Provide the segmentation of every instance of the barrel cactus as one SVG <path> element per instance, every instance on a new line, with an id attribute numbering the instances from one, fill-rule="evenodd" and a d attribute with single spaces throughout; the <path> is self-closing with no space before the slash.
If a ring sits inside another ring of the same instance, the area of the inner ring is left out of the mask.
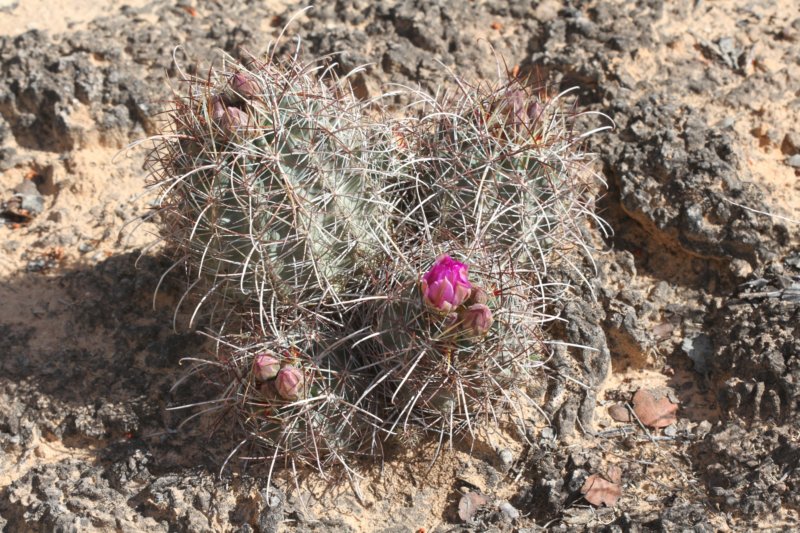
<path id="1" fill-rule="evenodd" d="M 369 385 L 367 375 L 359 366 L 359 359 L 346 349 L 346 343 L 299 337 L 287 341 L 277 341 L 271 334 L 251 332 L 228 336 L 224 340 L 221 356 L 226 362 L 227 384 L 220 406 L 232 410 L 245 435 L 245 442 L 250 442 L 248 457 L 265 459 L 270 465 L 293 468 L 310 467 L 326 474 L 330 466 L 337 464 L 347 467 L 357 458 L 380 456 L 382 452 L 380 435 L 383 422 L 378 416 L 378 407 L 373 399 L 361 397 Z"/>
<path id="2" fill-rule="evenodd" d="M 420 427 L 448 437 L 472 433 L 483 421 L 496 420 L 504 406 L 521 413 L 527 386 L 549 352 L 541 330 L 550 319 L 550 304 L 565 287 L 544 281 L 549 267 L 582 244 L 581 221 L 591 215 L 592 159 L 580 146 L 584 134 L 576 133 L 574 125 L 579 116 L 563 93 L 552 97 L 513 79 L 494 87 L 473 87 L 459 80 L 457 95 L 436 98 L 421 93 L 416 100 L 418 116 L 399 120 L 394 129 L 400 138 L 395 150 L 410 171 L 389 177 L 399 202 L 391 226 L 397 253 L 383 264 L 374 293 L 384 295 L 360 315 L 370 328 L 364 357 L 378 367 L 388 400 L 385 418 L 390 421 L 390 429 Z"/>
<path id="3" fill-rule="evenodd" d="M 292 61 L 250 59 L 246 65 L 225 56 L 221 69 L 211 69 L 206 78 L 188 77 L 168 112 L 166 132 L 158 137 L 149 161 L 153 185 L 160 191 L 158 204 L 166 241 L 190 275 L 197 302 L 210 302 L 226 311 L 249 308 L 290 319 L 304 313 L 325 319 L 326 313 L 336 313 L 359 266 L 381 249 L 382 230 L 392 205 L 379 193 L 382 169 L 376 166 L 383 145 L 377 137 L 383 130 L 372 125 L 363 112 L 364 106 L 353 97 L 345 80 L 321 79 L 319 68 Z"/>
<path id="4" fill-rule="evenodd" d="M 475 254 L 457 259 L 445 254 L 430 263 L 428 249 L 385 265 L 385 284 L 379 288 L 386 297 L 362 309 L 362 319 L 370 324 L 369 340 L 358 345 L 362 357 L 377 369 L 384 396 L 384 414 L 389 432 L 395 434 L 421 430 L 437 433 L 442 440 L 475 435 L 475 430 L 489 422 L 496 422 L 503 412 L 520 413 L 520 402 L 525 401 L 525 388 L 547 351 L 541 336 L 543 295 L 541 289 L 528 283 L 525 272 L 516 271 L 506 259 Z"/>
<path id="5" fill-rule="evenodd" d="M 497 422 L 503 411 L 520 414 L 527 384 L 548 353 L 542 333 L 556 286 L 544 281 L 550 264 L 581 243 L 580 220 L 591 215 L 591 156 L 581 149 L 582 134 L 574 132 L 577 114 L 562 93 L 553 97 L 512 80 L 493 88 L 473 87 L 459 81 L 457 96 L 416 96 L 413 117 L 389 119 L 355 99 L 345 80 L 333 80 L 325 70 L 270 56 L 264 61 L 251 58 L 245 63 L 228 58 L 205 78 L 190 77 L 173 101 L 165 134 L 158 137 L 149 162 L 166 242 L 192 278 L 187 293 L 221 311 L 224 319 L 208 322 L 220 352 L 211 366 L 224 369 L 222 405 L 233 409 L 247 437 L 271 464 L 310 465 L 322 471 L 333 462 L 347 465 L 351 457 L 380 455 L 383 438 L 413 427 L 438 433 L 441 441 L 474 433 L 483 422 Z"/>
<path id="6" fill-rule="evenodd" d="M 400 128 L 407 146 L 407 164 L 413 168 L 413 181 L 400 174 L 395 184 L 404 201 L 399 226 L 414 233 L 413 239 L 428 239 L 440 246 L 448 240 L 463 248 L 510 256 L 518 263 L 545 269 L 553 254 L 580 243 L 579 221 L 591 215 L 586 195 L 595 176 L 590 165 L 594 159 L 582 149 L 581 141 L 587 134 L 576 133 L 575 124 L 578 115 L 565 92 L 551 97 L 545 90 L 536 90 L 515 78 L 495 86 L 472 86 L 458 79 L 458 92 L 437 97 L 421 94 L 415 99 L 418 117 L 404 121 Z"/>

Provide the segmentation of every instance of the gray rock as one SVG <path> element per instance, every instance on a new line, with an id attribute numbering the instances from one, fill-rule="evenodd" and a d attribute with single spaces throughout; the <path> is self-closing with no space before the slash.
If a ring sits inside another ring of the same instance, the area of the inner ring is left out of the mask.
<path id="1" fill-rule="evenodd" d="M 514 460 L 514 456 L 510 449 L 501 449 L 498 454 L 500 461 L 504 470 L 509 470 L 513 466 Z"/>
<path id="2" fill-rule="evenodd" d="M 498 506 L 499 510 L 502 514 L 505 521 L 512 522 L 516 520 L 520 517 L 520 512 L 513 506 L 507 501 L 502 501 Z"/>
<path id="3" fill-rule="evenodd" d="M 694 364 L 694 370 L 701 375 L 707 375 L 710 370 L 710 361 L 714 354 L 712 341 L 710 337 L 703 332 L 692 337 L 688 337 L 684 339 L 681 348 L 686 355 L 691 359 Z"/>

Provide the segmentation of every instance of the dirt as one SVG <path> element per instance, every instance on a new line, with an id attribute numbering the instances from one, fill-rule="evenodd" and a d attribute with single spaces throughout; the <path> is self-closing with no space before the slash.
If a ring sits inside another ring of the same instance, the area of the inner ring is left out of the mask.
<path id="1" fill-rule="evenodd" d="M 367 65 L 352 81 L 360 98 L 371 98 L 400 84 L 435 91 L 456 75 L 479 81 L 515 68 L 560 90 L 575 86 L 582 106 L 612 118 L 616 128 L 590 137 L 587 147 L 598 155 L 598 170 L 605 181 L 596 209 L 609 226 L 587 225 L 595 263 L 551 272 L 553 281 L 571 281 L 575 293 L 554 308 L 564 318 L 546 333 L 561 343 L 528 393 L 538 401 L 526 414 L 526 435 L 509 425 L 441 450 L 423 435 L 390 452 L 383 464 L 359 464 L 359 477 L 282 472 L 268 482 L 262 463 L 226 459 L 242 438 L 232 421 L 211 415 L 185 421 L 187 413 L 170 407 L 213 399 L 216 384 L 197 375 L 186 380 L 182 357 L 210 355 L 207 339 L 183 328 L 186 316 L 172 314 L 183 290 L 180 275 L 162 276 L 170 263 L 159 255 L 156 225 L 146 219 L 152 196 L 145 190 L 144 147 L 136 142 L 156 132 L 160 106 L 178 75 L 175 58 L 189 71 L 206 68 L 219 48 L 236 55 L 242 47 L 259 54 L 302 5 L 276 2 L 107 2 L 86 9 L 78 2 L 0 2 L 0 201 L 12 206 L 0 218 L 0 529 L 4 531 L 533 531 L 541 530 L 702 531 L 790 530 L 800 528 L 800 387 L 800 172 L 789 160 L 800 153 L 800 17 L 792 0 L 696 2 L 555 0 L 464 3 L 414 0 L 327 2 L 301 15 L 289 26 L 278 53 L 288 52 L 301 37 L 305 58 L 331 54 L 341 72 Z M 678 422 L 662 430 L 612 419 L 608 407 L 629 404 L 641 388 L 663 390 L 679 403 Z M 593 507 L 580 494 L 587 477 L 620 468 L 622 495 L 613 507 Z M 466 520 L 458 515 L 458 502 L 467 491 L 485 495 L 488 501 Z"/>

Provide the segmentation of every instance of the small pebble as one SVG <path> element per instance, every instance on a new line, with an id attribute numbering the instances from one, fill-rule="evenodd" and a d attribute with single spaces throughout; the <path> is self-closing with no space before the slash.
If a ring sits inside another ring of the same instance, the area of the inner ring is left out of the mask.
<path id="1" fill-rule="evenodd" d="M 701 437 L 709 433 L 712 429 L 712 425 L 708 420 L 703 420 L 694 428 L 694 432 L 696 436 Z"/>
<path id="2" fill-rule="evenodd" d="M 11 253 L 15 252 L 19 249 L 20 245 L 20 242 L 15 240 L 9 240 L 5 242 L 4 242 L 2 246 L 4 251 L 10 254 Z"/>
<path id="3" fill-rule="evenodd" d="M 90 252 L 94 250 L 94 248 L 91 244 L 87 243 L 83 242 L 85 243 L 81 243 L 78 247 L 78 251 L 83 254 Z"/>
<path id="4" fill-rule="evenodd" d="M 664 435 L 671 437 L 675 437 L 677 434 L 677 428 L 675 424 L 672 424 L 664 428 Z"/>
<path id="5" fill-rule="evenodd" d="M 37 194 L 33 195 L 17 195 L 20 199 L 20 208 L 29 212 L 33 215 L 37 215 L 41 213 L 44 209 L 44 200 L 42 196 Z"/>
<path id="6" fill-rule="evenodd" d="M 794 168 L 800 168 L 800 154 L 796 154 L 786 159 L 786 163 L 790 166 Z"/>
<path id="7" fill-rule="evenodd" d="M 541 430 L 541 438 L 547 440 L 551 440 L 555 438 L 555 433 L 552 427 L 547 427 Z"/>
<path id="8" fill-rule="evenodd" d="M 37 258 L 29 261 L 26 266 L 26 272 L 39 272 L 43 271 L 47 268 L 47 264 L 45 260 L 41 258 Z"/>
<path id="9" fill-rule="evenodd" d="M 47 220 L 58 223 L 62 222 L 65 218 L 66 212 L 64 209 L 59 209 L 54 211 L 53 211 L 48 215 Z"/>
<path id="10" fill-rule="evenodd" d="M 504 449 L 499 452 L 499 457 L 502 464 L 505 470 L 510 469 L 513 464 L 514 460 L 514 456 L 512 452 L 508 449 Z"/>
<path id="11" fill-rule="evenodd" d="M 509 503 L 504 501 L 505 502 L 500 503 L 498 507 L 501 512 L 506 519 L 510 521 L 514 521 L 520 517 L 519 511 Z"/>
<path id="12" fill-rule="evenodd" d="M 783 140 L 781 144 L 781 149 L 783 153 L 790 156 L 800 153 L 800 132 L 790 132 L 785 135 Z"/>

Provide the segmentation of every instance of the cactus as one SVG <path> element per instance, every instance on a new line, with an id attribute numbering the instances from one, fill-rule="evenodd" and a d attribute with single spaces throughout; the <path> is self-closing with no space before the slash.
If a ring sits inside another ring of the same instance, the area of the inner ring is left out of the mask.
<path id="1" fill-rule="evenodd" d="M 382 438 L 413 426 L 438 433 L 442 441 L 474 433 L 486 420 L 496 423 L 506 407 L 519 415 L 527 386 L 548 351 L 541 332 L 558 287 L 544 282 L 548 266 L 582 243 L 579 225 L 590 214 L 591 156 L 580 149 L 581 136 L 572 130 L 578 115 L 561 94 L 550 98 L 513 80 L 495 88 L 472 87 L 459 81 L 460 97 L 417 95 L 417 118 L 372 120 L 342 81 L 331 87 L 315 68 L 270 60 L 251 60 L 246 67 L 227 58 L 220 70 L 211 70 L 207 79 L 188 79 L 186 94 L 176 97 L 168 120 L 173 130 L 158 139 L 150 160 L 154 186 L 161 191 L 160 208 L 166 238 L 194 278 L 189 292 L 200 286 L 200 304 L 207 300 L 240 319 L 239 330 L 215 331 L 228 374 L 223 403 L 234 408 L 242 428 L 272 464 L 310 465 L 322 471 L 335 461 L 348 467 L 351 457 L 380 455 Z M 228 322 L 210 322 L 213 328 L 231 327 Z"/>
<path id="2" fill-rule="evenodd" d="M 474 436 L 476 428 L 489 420 L 497 421 L 504 405 L 519 413 L 519 402 L 525 401 L 524 390 L 546 351 L 541 335 L 543 303 L 547 301 L 540 287 L 527 284 L 525 272 L 515 272 L 509 262 L 478 254 L 468 257 L 470 291 L 465 298 L 454 297 L 448 312 L 442 312 L 431 292 L 428 275 L 436 271 L 442 257 L 430 268 L 427 250 L 423 249 L 413 256 L 407 254 L 401 261 L 393 260 L 384 265 L 386 284 L 378 288 L 387 297 L 361 309 L 361 320 L 371 325 L 369 341 L 359 344 L 360 356 L 377 368 L 385 399 L 383 415 L 390 433 L 401 433 L 414 427 L 437 433 L 445 440 L 464 435 Z"/>
<path id="3" fill-rule="evenodd" d="M 405 121 L 399 128 L 408 147 L 407 165 L 414 167 L 415 177 L 412 182 L 401 175 L 395 183 L 398 193 L 404 200 L 398 226 L 414 234 L 413 240 L 425 239 L 444 249 L 447 241 L 465 249 L 483 249 L 485 253 L 502 254 L 515 258 L 517 263 L 546 270 L 550 257 L 582 242 L 578 227 L 578 221 L 592 215 L 586 197 L 596 175 L 591 170 L 592 156 L 581 149 L 580 140 L 587 135 L 574 133 L 574 124 L 579 115 L 567 101 L 565 92 L 549 99 L 545 91 L 534 91 L 515 78 L 497 87 L 473 87 L 458 79 L 459 93 L 436 98 L 420 93 L 417 99 L 418 119 Z"/>
<path id="4" fill-rule="evenodd" d="M 301 337 L 294 338 L 289 345 L 276 341 L 270 334 L 250 333 L 224 337 L 221 357 L 227 362 L 227 387 L 223 404 L 232 408 L 247 438 L 261 449 L 257 454 L 272 465 L 288 466 L 294 469 L 303 466 L 313 467 L 325 475 L 332 464 L 348 466 L 355 458 L 381 456 L 381 439 L 377 436 L 383 423 L 376 413 L 375 403 L 360 398 L 367 386 L 365 374 L 357 365 L 358 359 L 347 352 L 342 342 L 331 341 L 322 343 Z"/>
<path id="5" fill-rule="evenodd" d="M 583 246 L 579 223 L 592 213 L 587 198 L 593 176 L 589 165 L 593 158 L 579 148 L 582 136 L 572 130 L 578 114 L 567 104 L 564 93 L 551 99 L 514 79 L 496 88 L 472 87 L 459 80 L 460 96 L 434 98 L 421 93 L 417 99 L 419 118 L 402 120 L 393 127 L 403 139 L 397 146 L 398 157 L 413 171 L 393 176 L 391 187 L 401 200 L 392 222 L 396 256 L 387 260 L 377 277 L 387 281 L 372 290 L 386 297 L 363 311 L 359 324 L 369 324 L 371 342 L 364 343 L 364 359 L 378 367 L 388 400 L 385 415 L 392 431 L 414 425 L 450 438 L 464 434 L 474 435 L 475 428 L 488 418 L 496 421 L 504 405 L 519 413 L 526 398 L 524 391 L 548 352 L 541 330 L 552 319 L 547 310 L 564 286 L 543 282 L 549 266 L 573 248 Z M 442 257 L 442 251 L 458 258 Z"/>
<path id="6" fill-rule="evenodd" d="M 159 205 L 166 239 L 193 277 L 191 289 L 200 288 L 201 302 L 209 299 L 228 310 L 238 307 L 267 309 L 273 317 L 336 314 L 348 282 L 355 278 L 360 266 L 381 249 L 382 230 L 392 204 L 379 193 L 381 169 L 375 167 L 382 144 L 373 137 L 382 130 L 371 125 L 344 81 L 319 80 L 319 68 L 289 62 L 251 60 L 246 68 L 226 57 L 220 70 L 211 69 L 207 79 L 187 78 L 184 93 L 176 96 L 167 120 L 171 130 L 157 137 L 149 162 L 153 185 L 160 191 Z"/>

